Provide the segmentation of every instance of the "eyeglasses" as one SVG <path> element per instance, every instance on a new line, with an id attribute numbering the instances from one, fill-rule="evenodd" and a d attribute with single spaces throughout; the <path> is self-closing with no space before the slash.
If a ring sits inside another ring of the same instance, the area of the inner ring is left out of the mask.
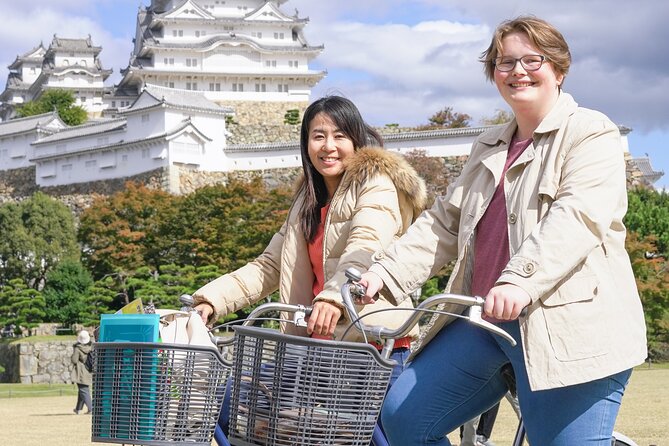
<path id="1" fill-rule="evenodd" d="M 494 65 L 497 70 L 501 72 L 508 72 L 513 70 L 518 62 L 520 62 L 522 67 L 527 71 L 536 71 L 540 69 L 546 58 L 542 55 L 526 55 L 520 58 L 501 57 L 494 60 Z"/>

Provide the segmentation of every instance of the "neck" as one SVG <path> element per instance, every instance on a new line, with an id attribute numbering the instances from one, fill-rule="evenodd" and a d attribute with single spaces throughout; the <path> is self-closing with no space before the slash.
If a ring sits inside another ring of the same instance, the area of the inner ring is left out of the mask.
<path id="1" fill-rule="evenodd" d="M 535 131 L 554 106 L 559 96 L 559 90 L 556 89 L 556 93 L 552 100 L 546 101 L 535 106 L 535 104 L 528 104 L 525 108 L 521 105 L 516 107 L 512 107 L 518 126 L 517 133 L 517 137 L 522 140 L 527 139 L 532 137 Z"/>

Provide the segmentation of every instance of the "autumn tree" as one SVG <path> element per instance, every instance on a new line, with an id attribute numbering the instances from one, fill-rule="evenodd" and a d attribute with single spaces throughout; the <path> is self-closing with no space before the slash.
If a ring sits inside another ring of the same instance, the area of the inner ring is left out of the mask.
<path id="1" fill-rule="evenodd" d="M 494 115 L 490 117 L 484 117 L 480 120 L 480 124 L 484 126 L 499 125 L 507 123 L 511 121 L 514 117 L 513 113 L 505 110 L 497 109 Z"/>
<path id="2" fill-rule="evenodd" d="M 81 214 L 78 237 L 83 247 L 83 260 L 96 279 L 108 274 L 134 271 L 146 265 L 153 269 L 164 263 L 163 254 L 170 242 L 159 237 L 159 229 L 162 223 L 172 211 L 175 197 L 164 191 L 151 189 L 134 183 L 127 183 L 125 190 L 106 197 L 99 197 Z"/>
<path id="3" fill-rule="evenodd" d="M 452 107 L 445 107 L 445 108 L 437 112 L 428 119 L 430 124 L 424 126 L 420 126 L 419 129 L 427 129 L 452 128 L 450 129 L 469 127 L 472 117 L 466 113 L 454 112 Z"/>
<path id="4" fill-rule="evenodd" d="M 227 185 L 206 186 L 180 199 L 176 207 L 176 211 L 161 231 L 164 237 L 172 241 L 172 245 L 162 258 L 172 263 L 198 266 L 215 265 L 224 271 L 235 269 L 245 264 L 261 253 L 285 219 L 291 202 L 291 193 L 286 188 L 268 189 L 260 176 L 249 181 L 232 177 Z"/>
<path id="5" fill-rule="evenodd" d="M 425 181 L 428 193 L 428 207 L 432 204 L 436 196 L 441 195 L 447 190 L 448 182 L 446 175 L 446 168 L 443 157 L 430 157 L 425 150 L 416 149 L 411 151 L 405 155 L 407 161 Z"/>
<path id="6" fill-rule="evenodd" d="M 79 125 L 87 121 L 87 112 L 83 107 L 75 105 L 75 98 L 71 91 L 60 89 L 51 89 L 44 92 L 39 99 L 33 101 L 29 101 L 17 108 L 17 115 L 20 117 L 25 117 L 47 113 L 56 110 L 64 123 L 72 126 Z"/>
<path id="7" fill-rule="evenodd" d="M 646 322 L 648 343 L 651 356 L 660 359 L 669 359 L 669 261 L 662 256 L 651 255 L 657 251 L 657 239 L 653 236 L 642 237 L 633 232 L 629 232 L 626 242 L 626 248 L 629 253 L 641 300 L 643 305 Z"/>

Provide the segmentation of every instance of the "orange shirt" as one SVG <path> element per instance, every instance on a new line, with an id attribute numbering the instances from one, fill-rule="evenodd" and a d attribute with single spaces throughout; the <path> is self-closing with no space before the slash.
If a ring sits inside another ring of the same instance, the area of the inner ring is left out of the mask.
<path id="1" fill-rule="evenodd" d="M 313 273 L 315 277 L 312 289 L 314 298 L 316 296 L 324 289 L 323 253 L 323 248 L 324 226 L 327 213 L 330 205 L 328 204 L 321 208 L 321 219 L 314 240 L 308 244 L 308 252 Z"/>

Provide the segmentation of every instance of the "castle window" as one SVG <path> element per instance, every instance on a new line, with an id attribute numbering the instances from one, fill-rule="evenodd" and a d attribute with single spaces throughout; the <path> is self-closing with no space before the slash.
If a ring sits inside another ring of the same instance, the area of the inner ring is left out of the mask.
<path id="1" fill-rule="evenodd" d="M 255 84 L 255 91 L 258 92 L 266 92 L 266 84 L 262 83 L 264 84 Z"/>
<path id="2" fill-rule="evenodd" d="M 141 117 L 141 122 L 144 123 L 149 122 L 150 118 L 150 115 L 148 114 L 142 114 Z"/>
<path id="3" fill-rule="evenodd" d="M 235 92 L 243 92 L 244 90 L 244 85 L 241 83 L 233 83 L 232 86 L 232 91 Z"/>

